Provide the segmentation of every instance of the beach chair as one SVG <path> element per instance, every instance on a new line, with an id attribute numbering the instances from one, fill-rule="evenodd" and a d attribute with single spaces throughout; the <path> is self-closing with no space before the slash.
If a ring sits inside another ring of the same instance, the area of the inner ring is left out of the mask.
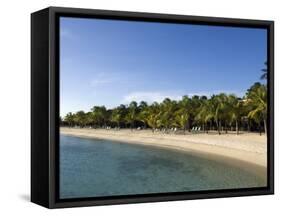
<path id="1" fill-rule="evenodd" d="M 197 127 L 194 128 L 194 133 L 198 132 L 197 131 Z"/>

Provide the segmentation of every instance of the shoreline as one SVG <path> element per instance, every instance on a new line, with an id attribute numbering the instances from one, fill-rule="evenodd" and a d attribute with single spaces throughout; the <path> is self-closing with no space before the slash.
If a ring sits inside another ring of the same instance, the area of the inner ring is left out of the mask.
<path id="1" fill-rule="evenodd" d="M 200 157 L 218 161 L 222 161 L 225 163 L 245 169 L 261 177 L 266 179 L 267 175 L 267 160 L 266 137 L 247 133 L 238 135 L 232 134 L 225 134 L 221 135 L 213 134 L 192 134 L 188 133 L 185 135 L 181 135 L 157 133 L 152 133 L 151 130 L 136 130 L 132 131 L 128 129 L 115 130 L 79 128 L 72 128 L 60 127 L 60 134 L 84 138 L 91 138 L 108 140 L 127 143 L 130 144 L 143 145 L 164 148 L 193 154 Z"/>

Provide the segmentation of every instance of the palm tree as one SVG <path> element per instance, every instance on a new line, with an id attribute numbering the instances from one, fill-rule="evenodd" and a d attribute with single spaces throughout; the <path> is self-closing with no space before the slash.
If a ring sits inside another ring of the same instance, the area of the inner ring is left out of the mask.
<path id="1" fill-rule="evenodd" d="M 148 125 L 152 128 L 152 132 L 154 132 L 156 128 L 157 128 L 161 125 L 160 118 L 161 113 L 160 110 L 160 105 L 156 102 L 153 103 L 153 104 L 148 107 L 148 113 L 146 117 L 146 121 Z"/>
<path id="2" fill-rule="evenodd" d="M 180 126 L 184 131 L 185 134 L 188 122 L 190 117 L 191 111 L 191 102 L 190 98 L 187 97 L 189 96 L 183 96 L 182 100 L 179 103 L 179 108 L 175 113 L 175 118 L 176 124 Z"/>
<path id="3" fill-rule="evenodd" d="M 120 126 L 120 123 L 122 119 L 122 117 L 120 111 L 121 110 L 118 110 L 117 108 L 113 110 L 111 116 L 111 121 L 116 123 L 119 129 Z"/>
<path id="4" fill-rule="evenodd" d="M 221 133 L 222 125 L 221 127 L 222 121 L 225 119 L 226 115 L 226 111 L 225 113 L 227 106 L 227 95 L 223 93 L 218 94 L 220 95 L 213 95 L 211 99 L 213 104 L 212 104 L 214 109 L 211 111 L 213 112 L 212 114 L 217 125 L 218 134 L 220 135 Z"/>
<path id="5" fill-rule="evenodd" d="M 264 64 L 265 66 L 266 67 L 261 70 L 263 72 L 260 78 L 262 80 L 266 80 L 268 76 L 268 64 L 266 61 Z"/>
<path id="6" fill-rule="evenodd" d="M 264 126 L 265 134 L 267 134 L 267 89 L 265 85 L 259 85 L 258 87 L 254 88 L 250 91 L 247 94 L 247 105 L 251 107 L 251 111 L 248 113 L 248 117 L 252 119 L 260 125 L 261 122 L 263 121 Z"/>
<path id="7" fill-rule="evenodd" d="M 211 100 L 206 99 L 202 99 L 204 100 L 201 100 L 201 105 L 198 113 L 195 118 L 195 120 L 203 124 L 203 131 L 206 131 L 208 134 L 208 130 L 207 126 L 208 122 L 212 121 L 213 117 L 214 119 L 214 114 L 215 112 L 211 110 L 215 110 L 216 109 L 212 108 L 213 104 L 212 105 Z"/>
<path id="8" fill-rule="evenodd" d="M 139 104 L 138 109 L 141 110 L 146 109 L 148 106 L 147 102 L 143 101 L 142 100 Z"/>
<path id="9" fill-rule="evenodd" d="M 134 124 L 137 118 L 137 110 L 138 112 L 137 107 L 138 107 L 137 102 L 133 101 L 129 104 L 128 111 L 128 112 L 125 118 L 126 120 L 130 125 L 131 130 L 133 130 Z"/>
<path id="10" fill-rule="evenodd" d="M 235 123 L 235 127 L 237 136 L 239 133 L 239 121 L 241 117 L 241 113 L 243 108 L 243 101 L 238 99 L 234 94 L 230 94 L 228 97 L 228 103 L 229 109 L 228 111 L 230 119 L 230 123 L 231 125 L 234 121 Z"/>
<path id="11" fill-rule="evenodd" d="M 94 122 L 93 113 L 92 112 L 89 112 L 85 113 L 85 124 L 88 125 L 93 126 Z"/>
<path id="12" fill-rule="evenodd" d="M 172 126 L 174 122 L 173 121 L 174 113 L 176 109 L 177 104 L 176 101 L 172 101 L 171 99 L 167 98 L 165 99 L 164 99 L 160 106 L 160 117 L 161 127 L 162 125 L 165 129 L 165 131 L 171 126 Z"/>
<path id="13" fill-rule="evenodd" d="M 185 133 L 187 129 L 190 130 L 190 126 L 197 124 L 203 125 L 203 130 L 208 132 L 208 128 L 212 128 L 212 124 L 215 123 L 218 133 L 221 134 L 223 123 L 227 134 L 227 129 L 235 126 L 236 133 L 239 134 L 239 129 L 244 128 L 248 125 L 248 131 L 252 130 L 256 130 L 258 124 L 260 131 L 263 124 L 265 133 L 267 133 L 267 86 L 256 81 L 247 91 L 243 100 L 232 94 L 228 95 L 224 93 L 214 95 L 209 98 L 205 96 L 198 96 L 196 95 L 191 98 L 184 96 L 181 100 L 177 101 L 166 98 L 160 104 L 155 102 L 149 106 L 144 100 L 138 104 L 134 100 L 127 106 L 121 105 L 112 109 L 107 110 L 105 106 L 95 106 L 88 112 L 80 111 L 74 114 L 69 112 L 63 119 L 64 123 L 71 127 L 77 125 L 84 128 L 86 125 L 102 127 L 106 126 L 107 124 L 133 128 L 137 125 L 144 125 L 145 128 L 148 127 L 154 132 L 156 128 L 165 128 L 165 130 L 171 127 L 180 127 Z M 267 72 L 267 69 L 262 70 Z"/>
<path id="14" fill-rule="evenodd" d="M 190 101 L 191 107 L 190 113 L 188 127 L 189 132 L 190 130 L 190 125 L 191 127 L 192 123 L 195 123 L 196 121 L 196 119 L 195 119 L 199 111 L 201 105 L 200 101 L 200 97 L 197 95 L 193 95 Z"/>
<path id="15" fill-rule="evenodd" d="M 92 115 L 92 119 L 93 117 L 94 121 L 97 125 L 102 127 L 105 126 L 107 118 L 107 111 L 105 106 L 94 106 L 91 110 L 93 114 Z"/>
<path id="16" fill-rule="evenodd" d="M 70 112 L 68 113 L 67 114 L 64 119 L 67 123 L 69 126 L 69 127 L 73 127 L 74 125 L 74 115 Z"/>
<path id="17" fill-rule="evenodd" d="M 141 121 L 143 123 L 144 127 L 145 129 L 147 125 L 147 118 L 149 113 L 148 111 L 148 107 L 149 107 L 147 103 L 148 102 L 142 101 L 141 101 L 138 108 L 139 110 L 138 117 L 137 115 L 137 120 Z"/>
<path id="18" fill-rule="evenodd" d="M 126 110 L 126 109 L 125 105 L 121 104 L 121 105 L 112 110 L 111 117 L 111 121 L 116 123 L 118 127 L 119 128 L 120 128 L 120 124 L 124 118 Z"/>
<path id="19" fill-rule="evenodd" d="M 76 124 L 83 128 L 86 125 L 87 121 L 86 115 L 84 111 L 79 111 L 75 114 L 74 118 L 74 122 L 75 120 Z"/>

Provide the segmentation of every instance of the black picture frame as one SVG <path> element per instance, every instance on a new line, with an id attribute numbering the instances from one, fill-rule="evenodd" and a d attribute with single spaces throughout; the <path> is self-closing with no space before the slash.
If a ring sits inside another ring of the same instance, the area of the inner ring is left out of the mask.
<path id="1" fill-rule="evenodd" d="M 31 14 L 31 201 L 48 208 L 56 208 L 101 205 L 152 202 L 180 200 L 184 200 L 227 197 L 274 194 L 274 22 L 270 21 L 237 19 L 193 16 L 149 13 L 85 9 L 54 7 L 50 7 Z M 268 83 L 268 103 L 270 108 L 268 110 L 268 138 L 267 149 L 268 153 L 267 162 L 267 178 L 268 186 L 261 188 L 233 189 L 210 191 L 182 192 L 172 193 L 137 195 L 116 196 L 112 197 L 71 199 L 64 200 L 58 198 L 59 186 L 58 181 L 59 165 L 58 167 L 59 139 L 59 24 L 58 20 L 60 16 L 69 17 L 79 17 L 105 19 L 111 19 L 136 21 L 190 24 L 203 25 L 230 26 L 256 28 L 263 28 L 267 29 Z"/>

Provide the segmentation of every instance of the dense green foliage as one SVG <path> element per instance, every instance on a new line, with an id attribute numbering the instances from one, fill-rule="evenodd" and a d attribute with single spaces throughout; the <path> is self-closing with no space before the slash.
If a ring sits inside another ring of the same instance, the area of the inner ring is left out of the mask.
<path id="1" fill-rule="evenodd" d="M 76 126 L 80 127 L 103 128 L 113 127 L 116 128 L 140 128 L 138 129 L 151 128 L 153 132 L 157 129 L 166 132 L 171 131 L 171 129 L 184 132 L 193 130 L 195 127 L 207 133 L 211 130 L 216 130 L 220 135 L 223 130 L 226 134 L 229 130 L 236 131 L 237 135 L 240 130 L 257 131 L 261 132 L 262 128 L 266 134 L 267 110 L 267 86 L 257 82 L 248 89 L 244 97 L 239 98 L 233 94 L 229 94 L 221 93 L 210 97 L 193 95 L 193 97 L 183 96 L 181 100 L 177 101 L 166 98 L 160 103 L 155 102 L 150 105 L 143 101 L 139 103 L 133 101 L 128 105 L 122 104 L 115 108 L 111 109 L 107 109 L 103 106 L 94 106 L 89 112 L 79 111 L 75 113 L 68 113 L 61 122 L 62 125 L 72 127 Z"/>
<path id="2" fill-rule="evenodd" d="M 63 118 L 60 117 L 60 124 L 64 126 L 75 127 L 108 128 L 133 128 L 144 129 L 149 128 L 153 131 L 160 130 L 164 132 L 175 131 L 196 131 L 201 130 L 207 133 L 211 130 L 216 130 L 220 135 L 224 130 L 226 134 L 230 130 L 235 131 L 239 135 L 239 130 L 258 131 L 261 133 L 262 129 L 267 133 L 267 86 L 258 82 L 250 87 L 242 98 L 238 98 L 237 95 L 221 93 L 210 97 L 193 95 L 193 97 L 183 96 L 181 100 L 177 101 L 166 98 L 161 103 L 155 102 L 149 105 L 147 102 L 143 101 L 139 103 L 133 101 L 128 105 L 121 104 L 117 107 L 112 109 L 108 109 L 104 106 L 94 106 L 89 112 L 79 111 L 75 113 L 69 113 Z M 267 80 L 268 75 L 267 62 L 265 62 L 265 67 L 262 71 L 260 79 Z"/>

